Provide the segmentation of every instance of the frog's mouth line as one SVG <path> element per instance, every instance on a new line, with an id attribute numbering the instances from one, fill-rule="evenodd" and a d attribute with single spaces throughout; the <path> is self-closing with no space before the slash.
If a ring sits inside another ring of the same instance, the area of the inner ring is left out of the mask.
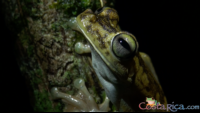
<path id="1" fill-rule="evenodd" d="M 95 57 L 99 57 L 101 60 L 109 70 L 111 70 L 112 76 L 113 74 L 116 79 L 116 80 L 112 81 L 114 80 L 110 80 L 108 76 L 105 76 L 101 73 L 99 73 L 102 78 L 103 76 L 104 80 L 108 81 L 106 82 L 114 83 L 116 85 L 122 84 L 126 86 L 127 86 L 127 80 L 128 78 L 125 79 L 119 76 L 121 75 L 117 72 L 111 69 L 99 55 L 98 54 L 94 49 L 93 46 L 90 45 L 91 51 L 93 51 L 93 53 L 91 53 L 99 56 L 95 56 Z M 96 67 L 96 63 L 94 66 Z M 93 56 L 92 59 L 93 61 Z"/>
<path id="2" fill-rule="evenodd" d="M 114 72 L 105 62 L 101 57 L 95 50 L 93 46 L 92 47 L 90 43 L 89 42 L 90 46 L 91 51 L 92 51 L 94 52 L 90 54 L 94 54 L 96 58 L 97 57 L 105 64 L 105 65 L 110 71 L 111 69 L 112 74 Z M 102 73 L 99 73 L 106 81 L 111 82 L 107 76 L 102 75 Z M 119 79 L 118 74 L 114 74 L 117 80 L 117 82 L 120 78 Z M 93 65 L 96 67 L 98 67 L 96 65 L 98 64 Z M 93 56 L 92 58 L 92 63 L 93 61 Z M 98 56 L 96 56 L 97 54 Z M 99 63 L 99 65 L 100 65 L 100 64 Z M 116 75 L 117 75 L 117 76 L 116 77 Z"/>

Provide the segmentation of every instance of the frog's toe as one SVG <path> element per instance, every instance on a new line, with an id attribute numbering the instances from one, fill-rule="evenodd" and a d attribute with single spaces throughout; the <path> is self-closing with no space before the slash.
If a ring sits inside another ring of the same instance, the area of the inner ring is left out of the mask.
<path id="1" fill-rule="evenodd" d="M 104 111 L 105 112 L 110 110 L 109 105 L 109 100 L 107 96 L 106 97 L 103 103 L 99 105 L 99 107 L 100 111 Z"/>
<path id="2" fill-rule="evenodd" d="M 88 91 L 85 85 L 85 83 L 83 79 L 76 79 L 74 82 L 74 86 L 81 91 L 79 93 L 81 94 L 82 92 L 85 101 L 86 103 L 89 107 L 89 111 L 99 111 L 98 105 L 96 103 L 94 99 L 90 93 Z"/>
<path id="3" fill-rule="evenodd" d="M 52 99 L 54 100 L 59 99 L 63 100 L 62 101 L 65 105 L 63 111 L 67 112 L 71 111 L 84 111 L 82 112 L 91 111 L 91 112 L 98 111 L 108 111 L 109 109 L 109 100 L 106 96 L 106 98 L 102 104 L 98 106 L 95 101 L 93 97 L 88 91 L 85 85 L 85 83 L 83 79 L 79 78 L 75 80 L 74 81 L 74 87 L 78 89 L 80 91 L 74 96 L 70 95 L 59 91 L 57 87 L 53 87 L 51 90 Z"/>
<path id="4" fill-rule="evenodd" d="M 68 103 L 69 102 L 64 99 L 62 99 L 62 101 L 65 105 L 63 111 L 64 112 L 81 112 L 79 111 L 85 112 L 89 110 L 85 108 L 81 108 L 81 106 L 72 105 Z"/>
<path id="5" fill-rule="evenodd" d="M 81 31 L 78 26 L 77 24 L 76 17 L 71 17 L 73 18 L 70 18 L 68 22 L 67 23 L 67 24 L 71 29 L 81 32 Z"/>
<path id="6" fill-rule="evenodd" d="M 75 52 L 79 54 L 90 53 L 91 53 L 90 46 L 88 44 L 84 44 L 80 42 L 77 42 L 75 45 Z"/>
<path id="7" fill-rule="evenodd" d="M 51 90 L 52 99 L 54 100 L 58 99 L 62 99 L 63 103 L 67 106 L 69 106 L 66 104 L 69 104 L 79 109 L 86 109 L 87 107 L 87 106 L 83 100 L 82 100 L 77 97 L 64 93 L 61 92 L 57 89 L 59 88 L 53 87 Z"/>

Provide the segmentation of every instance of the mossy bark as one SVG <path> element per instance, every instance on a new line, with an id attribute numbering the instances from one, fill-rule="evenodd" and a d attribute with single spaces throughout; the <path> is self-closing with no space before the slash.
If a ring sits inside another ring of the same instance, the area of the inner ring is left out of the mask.
<path id="1" fill-rule="evenodd" d="M 52 86 L 57 86 L 61 91 L 72 95 L 76 93 L 76 89 L 73 87 L 72 83 L 75 78 L 82 78 L 86 81 L 86 85 L 89 91 L 95 99 L 96 103 L 101 103 L 105 95 L 104 91 L 101 86 L 91 65 L 91 58 L 90 54 L 83 55 L 79 55 L 74 52 L 74 45 L 77 41 L 86 42 L 85 38 L 80 34 L 74 31 L 69 27 L 68 22 L 69 19 L 76 16 L 85 10 L 90 8 L 94 11 L 99 8 L 100 8 L 100 4 L 99 0 L 2 0 L 3 7 L 2 8 L 6 22 L 7 27 L 13 32 L 14 36 L 16 36 L 11 39 L 16 41 L 15 51 L 18 64 L 23 75 L 26 79 L 27 85 L 29 88 L 30 97 L 32 106 L 34 109 L 34 111 L 62 111 L 63 107 L 61 101 L 53 101 L 51 98 L 50 90 Z M 113 0 L 108 1 L 104 0 L 107 6 L 113 7 Z"/>

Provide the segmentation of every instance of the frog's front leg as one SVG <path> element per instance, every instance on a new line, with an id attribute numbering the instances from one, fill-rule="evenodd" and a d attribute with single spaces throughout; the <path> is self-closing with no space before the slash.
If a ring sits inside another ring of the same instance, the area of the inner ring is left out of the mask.
<path id="1" fill-rule="evenodd" d="M 90 45 L 88 44 L 84 44 L 81 42 L 77 42 L 75 45 L 75 52 L 79 54 L 90 53 L 91 53 L 90 49 Z M 77 24 L 76 17 L 74 17 L 70 18 L 70 20 L 68 22 L 69 27 L 74 30 L 79 32 L 82 33 L 82 32 L 78 26 Z"/>
<path id="2" fill-rule="evenodd" d="M 159 83 L 158 77 L 156 73 L 153 65 L 149 56 L 148 54 L 147 56 L 147 54 L 143 52 L 139 52 L 142 58 L 146 65 L 150 70 L 157 81 Z"/>
<path id="3" fill-rule="evenodd" d="M 109 109 L 109 99 L 106 97 L 103 103 L 99 105 L 97 105 L 95 101 L 88 91 L 85 85 L 85 83 L 83 79 L 78 79 L 74 80 L 74 86 L 79 90 L 78 94 L 74 96 L 64 93 L 60 92 L 57 87 L 53 87 L 51 90 L 52 98 L 54 100 L 58 99 L 62 99 L 62 101 L 65 105 L 63 112 L 76 111 L 84 111 L 82 112 L 89 111 L 108 111 Z"/>

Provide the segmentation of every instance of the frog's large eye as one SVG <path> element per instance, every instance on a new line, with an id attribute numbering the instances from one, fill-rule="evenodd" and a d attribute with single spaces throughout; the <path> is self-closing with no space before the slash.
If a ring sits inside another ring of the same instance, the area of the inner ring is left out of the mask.
<path id="1" fill-rule="evenodd" d="M 123 59 L 128 59 L 133 57 L 136 52 L 138 48 L 137 42 L 136 41 L 134 37 L 128 34 L 122 33 L 117 35 L 113 38 L 112 45 L 112 50 L 113 52 L 118 58 Z"/>

